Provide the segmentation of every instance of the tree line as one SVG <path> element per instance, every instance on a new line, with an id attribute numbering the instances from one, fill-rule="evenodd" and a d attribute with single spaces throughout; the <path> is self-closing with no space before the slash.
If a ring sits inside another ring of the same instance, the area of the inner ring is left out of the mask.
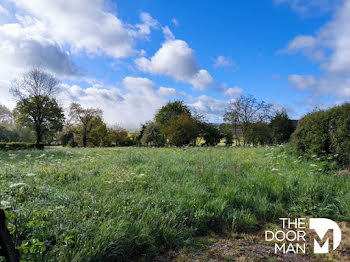
<path id="1" fill-rule="evenodd" d="M 192 112 L 188 106 L 182 101 L 170 102 L 158 110 L 152 121 L 143 124 L 139 133 L 130 134 L 124 129 L 118 126 L 108 127 L 103 120 L 103 111 L 97 108 L 83 108 L 79 103 L 71 103 L 67 118 L 64 114 L 64 110 L 57 101 L 56 96 L 58 92 L 59 81 L 55 77 L 37 68 L 31 70 L 15 81 L 11 91 L 16 100 L 16 107 L 12 112 L 4 106 L 0 106 L 0 141 L 34 141 L 37 148 L 41 148 L 43 144 L 60 144 L 64 146 L 78 147 L 97 146 L 128 146 L 132 145 L 155 146 L 182 146 L 186 145 L 193 146 L 201 145 L 214 146 L 221 142 L 228 146 L 234 145 L 238 146 L 276 144 L 288 142 L 294 130 L 294 127 L 285 110 L 277 111 L 272 111 L 272 105 L 259 100 L 252 96 L 242 96 L 230 103 L 223 117 L 225 123 L 219 124 L 208 123 L 203 115 Z"/>

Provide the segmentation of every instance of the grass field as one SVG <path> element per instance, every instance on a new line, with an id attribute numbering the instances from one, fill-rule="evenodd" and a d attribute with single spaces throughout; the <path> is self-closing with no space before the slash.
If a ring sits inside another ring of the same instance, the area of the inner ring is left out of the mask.
<path id="1" fill-rule="evenodd" d="M 278 218 L 288 216 L 305 216 L 326 217 L 339 221 L 350 221 L 350 176 L 340 175 L 331 162 L 311 161 L 289 154 L 289 147 L 241 148 L 228 148 L 222 147 L 202 148 L 122 148 L 100 149 L 50 149 L 43 151 L 0 152 L 0 199 L 9 219 L 10 229 L 15 236 L 24 261 L 98 261 L 151 260 L 158 254 L 196 244 L 195 237 L 208 235 L 213 232 L 256 232 L 266 223 L 278 223 Z"/>

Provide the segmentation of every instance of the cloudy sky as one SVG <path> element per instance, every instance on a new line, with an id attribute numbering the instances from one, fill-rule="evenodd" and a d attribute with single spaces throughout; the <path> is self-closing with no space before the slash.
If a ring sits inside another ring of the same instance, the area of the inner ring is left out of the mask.
<path id="1" fill-rule="evenodd" d="M 209 121 L 220 122 L 228 102 L 243 94 L 250 94 L 281 107 L 285 107 L 292 118 L 298 118 L 315 107 L 327 107 L 344 102 L 350 98 L 350 0 L 274 0 L 196 1 L 130 0 L 126 1 L 112 0 L 1 0 L 0 6 L 0 102 L 13 109 L 15 102 L 9 92 L 11 82 L 32 67 L 40 66 L 61 79 L 60 102 L 66 109 L 72 101 L 80 103 L 85 107 L 98 107 L 104 110 L 104 118 L 110 124 L 117 124 L 130 128 L 138 127 L 140 123 L 150 120 L 158 109 L 168 101 L 179 99 L 184 101 L 194 110 L 205 115 Z"/>

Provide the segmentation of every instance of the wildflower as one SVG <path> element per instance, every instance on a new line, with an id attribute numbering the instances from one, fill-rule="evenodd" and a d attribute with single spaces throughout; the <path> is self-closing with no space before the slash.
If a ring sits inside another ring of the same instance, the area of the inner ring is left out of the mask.
<path id="1" fill-rule="evenodd" d="M 322 170 L 322 168 L 319 168 L 318 171 L 321 172 Z"/>
<path id="2" fill-rule="evenodd" d="M 37 175 L 33 173 L 29 173 L 25 176 L 29 177 L 33 177 Z"/>
<path id="3" fill-rule="evenodd" d="M 9 208 L 11 208 L 11 203 L 7 201 L 1 201 L 0 203 L 2 207 Z"/>
<path id="4" fill-rule="evenodd" d="M 318 156 L 316 155 L 312 155 L 312 158 L 316 158 Z"/>
<path id="5" fill-rule="evenodd" d="M 335 158 L 339 156 L 339 154 L 335 154 L 334 157 Z"/>
<path id="6" fill-rule="evenodd" d="M 28 154 L 24 157 L 29 158 L 31 157 L 31 154 Z"/>
<path id="7" fill-rule="evenodd" d="M 15 183 L 13 184 L 12 184 L 8 187 L 13 188 L 20 188 L 24 186 L 26 186 L 26 184 L 24 183 Z"/>
<path id="8" fill-rule="evenodd" d="M 139 175 L 139 177 L 144 177 L 146 175 L 142 173 L 142 174 Z"/>
<path id="9" fill-rule="evenodd" d="M 56 206 L 56 210 L 60 211 L 64 210 L 64 206 Z"/>
<path id="10" fill-rule="evenodd" d="M 328 161 L 329 160 L 333 159 L 333 157 L 327 157 Z"/>
<path id="11" fill-rule="evenodd" d="M 272 170 L 270 171 L 274 172 L 278 172 L 280 170 L 276 168 L 272 168 Z"/>
<path id="12" fill-rule="evenodd" d="M 315 164 L 310 164 L 311 167 L 317 167 L 317 165 Z"/>

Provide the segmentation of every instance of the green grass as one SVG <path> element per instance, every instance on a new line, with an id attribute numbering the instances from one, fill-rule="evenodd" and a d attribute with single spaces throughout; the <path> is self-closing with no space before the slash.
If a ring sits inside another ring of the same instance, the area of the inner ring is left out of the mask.
<path id="1" fill-rule="evenodd" d="M 11 232 L 16 234 L 23 261 L 102 261 L 151 260 L 158 254 L 170 249 L 193 245 L 193 238 L 215 232 L 231 231 L 242 232 L 254 232 L 267 222 L 278 222 L 278 217 L 293 216 L 305 216 L 326 217 L 340 221 L 350 221 L 350 178 L 345 175 L 334 176 L 333 166 L 326 162 L 310 161 L 291 155 L 286 147 L 246 148 L 122 148 L 100 149 L 50 149 L 42 152 L 34 151 L 0 152 L 0 200 L 5 204 Z M 15 233 L 15 224 L 19 227 Z"/>

